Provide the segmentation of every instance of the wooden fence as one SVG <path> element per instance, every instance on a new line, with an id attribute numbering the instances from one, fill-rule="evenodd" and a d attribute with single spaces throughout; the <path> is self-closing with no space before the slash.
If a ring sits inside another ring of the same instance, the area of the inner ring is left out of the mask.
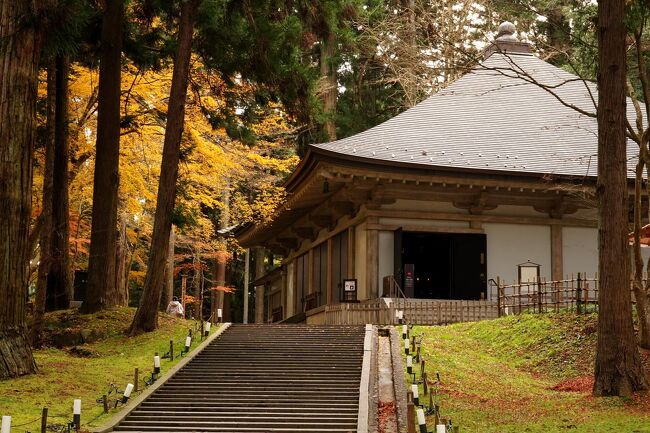
<path id="1" fill-rule="evenodd" d="M 442 325 L 451 323 L 475 321 L 496 318 L 498 314 L 497 302 L 491 301 L 439 300 L 392 298 L 382 298 L 358 303 L 344 303 L 325 306 L 323 324 L 342 325 L 346 324 L 357 325 L 368 323 L 386 325 L 397 324 L 395 310 L 403 310 L 404 317 L 408 317 L 409 323 L 424 325 Z"/>
<path id="2" fill-rule="evenodd" d="M 524 282 L 511 285 L 495 283 L 498 295 L 498 306 L 499 316 L 513 314 L 518 314 L 522 312 L 537 312 L 562 311 L 567 310 L 582 313 L 597 310 L 598 300 L 598 277 L 587 277 L 579 273 L 577 277 L 573 277 L 562 280 L 550 281 L 543 280 L 532 282 Z"/>

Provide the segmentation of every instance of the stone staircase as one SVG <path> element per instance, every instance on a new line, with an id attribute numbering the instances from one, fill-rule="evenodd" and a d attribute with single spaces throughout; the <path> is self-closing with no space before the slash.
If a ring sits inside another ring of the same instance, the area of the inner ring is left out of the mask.
<path id="1" fill-rule="evenodd" d="M 356 432 L 359 406 L 359 389 L 362 365 L 365 327 L 360 326 L 274 325 L 242 325 L 234 324 L 144 401 L 113 429 L 117 431 L 168 432 Z"/>

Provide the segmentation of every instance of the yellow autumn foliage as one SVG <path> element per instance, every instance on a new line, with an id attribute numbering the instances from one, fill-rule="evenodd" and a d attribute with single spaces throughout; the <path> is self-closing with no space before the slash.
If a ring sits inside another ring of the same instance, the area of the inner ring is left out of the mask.
<path id="1" fill-rule="evenodd" d="M 176 232 L 184 242 L 204 250 L 214 250 L 220 247 L 216 234 L 219 222 L 214 216 L 228 214 L 230 224 L 269 219 L 285 195 L 279 181 L 288 175 L 298 162 L 298 158 L 284 136 L 290 134 L 290 125 L 280 106 L 274 106 L 250 128 L 260 139 L 252 146 L 231 138 L 223 127 L 214 128 L 210 121 L 211 114 L 228 108 L 222 95 L 227 86 L 195 59 L 192 66 L 192 82 L 188 94 L 176 204 L 188 223 Z M 153 222 L 165 129 L 165 120 L 172 72 L 171 68 L 160 71 L 142 71 L 128 64 L 123 67 L 122 82 L 119 200 L 119 219 L 126 222 L 129 243 L 137 246 L 133 261 L 138 269 L 143 269 Z M 89 237 L 96 131 L 98 71 L 73 64 L 70 79 L 70 153 L 71 159 L 70 208 L 81 220 L 86 219 L 87 224 L 78 224 L 77 240 Z M 36 165 L 34 176 L 34 208 L 40 209 L 43 163 Z M 245 99 L 254 89 L 245 83 L 239 83 L 235 89 L 226 89 Z M 87 258 L 79 253 L 75 266 L 83 268 Z M 38 94 L 45 98 L 46 83 L 43 75 Z M 36 156 L 42 163 L 45 153 L 40 149 Z"/>

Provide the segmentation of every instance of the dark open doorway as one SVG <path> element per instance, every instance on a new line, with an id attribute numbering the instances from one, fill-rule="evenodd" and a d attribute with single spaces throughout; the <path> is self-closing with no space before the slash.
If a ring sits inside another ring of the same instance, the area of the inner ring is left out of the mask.
<path id="1" fill-rule="evenodd" d="M 395 234 L 395 250 L 396 277 L 401 283 L 407 296 L 416 298 L 439 299 L 462 299 L 467 300 L 480 299 L 486 295 L 486 235 L 479 234 L 402 232 L 398 230 Z"/>

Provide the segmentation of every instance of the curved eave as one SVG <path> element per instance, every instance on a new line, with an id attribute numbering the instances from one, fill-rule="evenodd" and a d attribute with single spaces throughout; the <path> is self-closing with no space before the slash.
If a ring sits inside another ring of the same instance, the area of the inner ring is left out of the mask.
<path id="1" fill-rule="evenodd" d="M 434 172 L 439 173 L 451 173 L 468 175 L 473 176 L 483 176 L 488 175 L 511 179 L 525 179 L 530 180 L 535 179 L 550 178 L 554 181 L 571 182 L 580 181 L 584 182 L 586 181 L 595 183 L 597 176 L 583 176 L 549 173 L 539 173 L 527 171 L 485 169 L 479 168 L 435 165 L 429 164 L 423 164 L 364 157 L 337 152 L 314 146 L 310 146 L 310 153 L 314 155 L 321 155 L 327 157 L 329 161 L 340 160 L 348 163 L 361 163 L 368 166 L 386 167 L 395 168 L 401 168 L 414 173 Z"/>

